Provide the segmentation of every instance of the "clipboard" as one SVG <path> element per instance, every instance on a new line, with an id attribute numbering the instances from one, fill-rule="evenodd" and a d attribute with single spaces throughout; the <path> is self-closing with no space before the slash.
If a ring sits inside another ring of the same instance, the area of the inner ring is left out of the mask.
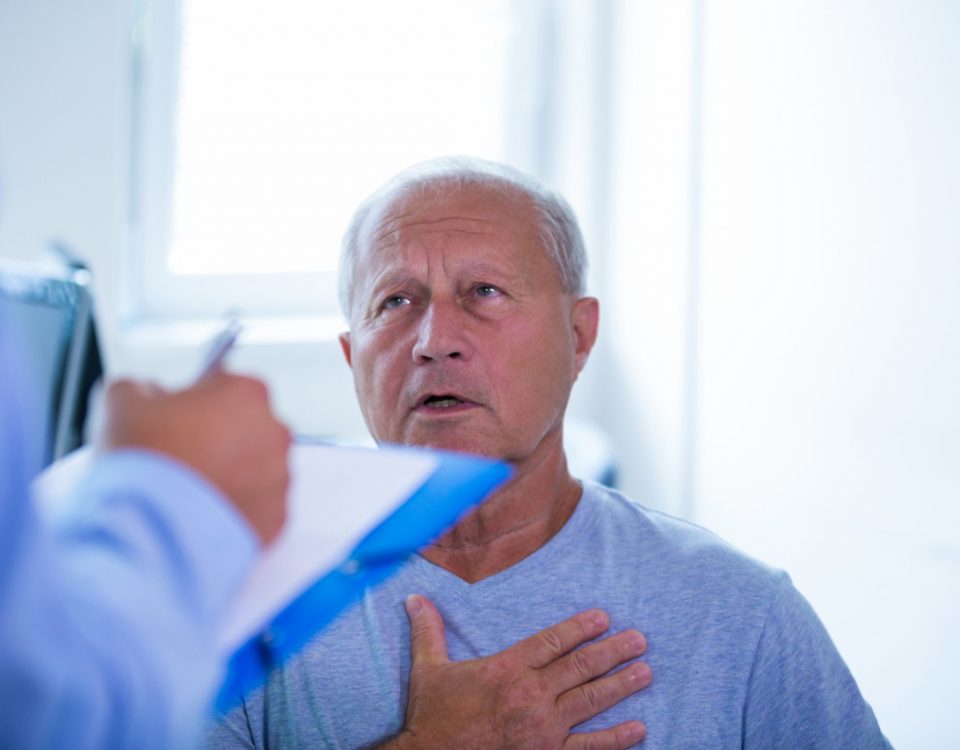
<path id="1" fill-rule="evenodd" d="M 215 645 L 227 663 L 224 681 L 215 699 L 214 710 L 223 713 L 237 705 L 243 696 L 265 683 L 271 671 L 284 664 L 346 608 L 361 598 L 364 592 L 387 578 L 411 555 L 439 535 L 512 475 L 512 469 L 505 463 L 485 458 L 403 446 L 349 447 L 300 440 L 291 447 L 287 523 L 277 540 L 261 555 L 227 610 Z M 67 509 L 71 489 L 83 478 L 93 460 L 93 450 L 83 447 L 53 465 L 34 482 L 34 494 L 42 513 L 50 518 Z"/>
<path id="2" fill-rule="evenodd" d="M 296 443 L 291 454 L 292 483 L 288 529 L 254 572 L 238 602 L 258 601 L 261 615 L 265 605 L 274 613 L 257 626 L 256 614 L 231 617 L 235 627 L 223 643 L 232 654 L 227 663 L 226 674 L 213 709 L 222 714 L 237 706 L 243 696 L 263 685 L 272 671 L 285 663 L 370 588 L 392 575 L 410 555 L 438 536 L 509 477 L 512 471 L 507 464 L 486 458 L 405 447 L 355 448 Z M 365 508 L 368 519 L 360 520 L 355 537 L 342 536 L 339 550 L 329 545 L 325 557 L 308 582 L 293 595 L 276 593 L 278 584 L 289 592 L 307 567 L 296 562 L 292 571 L 286 563 L 296 560 L 302 541 L 318 542 L 314 523 L 323 521 L 322 503 L 312 508 L 311 494 L 319 488 L 318 481 L 326 485 L 330 492 Z M 263 592 L 273 591 L 272 602 L 264 602 Z M 255 634 L 239 641 L 236 633 L 245 632 Z M 277 608 L 276 599 L 286 597 L 286 602 Z"/>
<path id="3" fill-rule="evenodd" d="M 287 528 L 253 572 L 237 599 L 237 611 L 228 619 L 232 624 L 221 640 L 226 653 L 231 653 L 224 680 L 214 703 L 214 710 L 222 714 L 235 707 L 243 696 L 264 684 L 271 672 L 299 651 L 367 590 L 390 577 L 407 558 L 455 523 L 461 516 L 509 478 L 512 469 L 505 463 L 485 458 L 406 447 L 350 448 L 322 444 L 296 443 L 291 452 L 292 477 Z M 317 526 L 332 519 L 316 496 L 321 491 L 352 505 L 346 518 L 333 518 L 335 528 L 325 545 Z"/>

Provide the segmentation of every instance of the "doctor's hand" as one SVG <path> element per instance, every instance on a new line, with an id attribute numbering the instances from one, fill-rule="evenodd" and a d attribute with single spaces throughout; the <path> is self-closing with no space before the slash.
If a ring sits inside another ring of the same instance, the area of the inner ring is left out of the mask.
<path id="1" fill-rule="evenodd" d="M 216 370 L 185 390 L 167 391 L 153 384 L 130 380 L 119 380 L 108 384 L 104 397 L 104 414 L 96 442 L 98 450 L 138 448 L 156 451 L 184 463 L 204 476 L 222 491 L 249 523 L 263 544 L 272 541 L 282 528 L 286 515 L 286 495 L 289 482 L 288 455 L 291 439 L 290 432 L 271 412 L 266 384 L 256 379 Z"/>
<path id="2" fill-rule="evenodd" d="M 423 597 L 411 596 L 406 602 L 411 628 L 411 675 L 404 731 L 381 747 L 394 749 L 451 747 L 462 748 L 548 748 L 618 750 L 642 742 L 646 731 L 641 721 L 629 721 L 601 731 L 572 734 L 569 729 L 597 715 L 651 683 L 649 666 L 638 661 L 611 675 L 613 669 L 643 654 L 647 642 L 638 631 L 625 631 L 577 649 L 609 628 L 609 617 L 600 610 L 586 611 L 544 630 L 493 656 L 461 662 L 449 661 L 442 618 L 434 605 Z"/>

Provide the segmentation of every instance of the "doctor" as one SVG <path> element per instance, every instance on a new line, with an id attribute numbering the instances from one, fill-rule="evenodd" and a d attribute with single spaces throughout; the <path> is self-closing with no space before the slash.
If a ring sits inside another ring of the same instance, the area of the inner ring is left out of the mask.
<path id="1" fill-rule="evenodd" d="M 13 748 L 181 748 L 193 745 L 223 666 L 214 646 L 215 630 L 230 594 L 265 545 L 276 536 L 284 523 L 290 434 L 271 412 L 266 388 L 260 381 L 215 370 L 189 389 L 173 392 L 135 381 L 115 381 L 106 391 L 104 424 L 97 442 L 98 457 L 87 479 L 75 491 L 74 512 L 53 530 L 39 523 L 29 496 L 25 432 L 31 428 L 30 415 L 22 412 L 26 392 L 13 343 L 0 321 L 0 601 L 0 745 Z"/>

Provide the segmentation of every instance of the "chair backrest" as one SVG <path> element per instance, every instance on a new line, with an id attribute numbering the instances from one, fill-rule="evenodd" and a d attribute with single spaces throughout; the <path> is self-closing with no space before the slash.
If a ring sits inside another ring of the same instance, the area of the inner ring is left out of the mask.
<path id="1" fill-rule="evenodd" d="M 18 362 L 3 364 L 4 368 L 17 367 L 25 383 L 32 384 L 39 428 L 33 432 L 42 444 L 34 454 L 41 457 L 42 464 L 38 470 L 82 444 L 90 390 L 102 374 L 103 368 L 89 287 L 90 275 L 86 270 L 66 269 L 60 270 L 42 266 L 3 261 L 0 265 L 0 311 L 6 328 L 15 339 L 15 350 L 21 355 Z"/>

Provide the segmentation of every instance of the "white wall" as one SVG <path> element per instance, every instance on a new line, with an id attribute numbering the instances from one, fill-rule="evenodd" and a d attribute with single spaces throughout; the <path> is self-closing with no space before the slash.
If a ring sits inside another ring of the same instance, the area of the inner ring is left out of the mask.
<path id="1" fill-rule="evenodd" d="M 692 305 L 691 216 L 695 161 L 692 152 L 696 135 L 694 1 L 639 3 L 619 2 L 616 17 L 618 60 L 615 68 L 611 178 L 611 225 L 606 246 L 589 248 L 598 271 L 601 306 L 601 332 L 595 367 L 600 371 L 598 417 L 611 434 L 618 452 L 624 486 L 638 501 L 682 516 L 690 510 L 689 465 L 693 426 L 688 394 L 693 377 L 689 335 Z"/>
<path id="2" fill-rule="evenodd" d="M 860 2 L 707 0 L 703 5 L 702 119 L 696 120 L 696 64 L 684 67 L 682 53 L 656 36 L 672 23 L 695 23 L 698 4 L 622 4 L 627 77 L 619 89 L 627 114 L 618 148 L 623 170 L 618 205 L 612 354 L 622 383 L 615 402 L 623 417 L 614 425 L 632 489 L 653 504 L 685 511 L 684 474 L 690 468 L 692 517 L 759 558 L 787 569 L 823 618 L 891 739 L 898 747 L 958 748 L 955 677 L 960 667 L 960 428 L 960 94 L 960 5 L 949 0 Z M 681 154 L 692 133 L 702 158 L 688 177 Z M 686 395 L 682 384 L 692 371 L 696 388 Z M 694 449 L 688 466 L 683 449 L 690 438 Z"/>
<path id="3" fill-rule="evenodd" d="M 126 135 L 123 129 L 124 101 L 117 95 L 126 84 L 126 72 L 121 64 L 119 4 L 82 0 L 78 2 L 7 0 L 0 4 L 0 249 L 5 257 L 36 258 L 48 240 L 62 237 L 87 252 L 102 248 L 114 253 L 120 240 Z"/>

